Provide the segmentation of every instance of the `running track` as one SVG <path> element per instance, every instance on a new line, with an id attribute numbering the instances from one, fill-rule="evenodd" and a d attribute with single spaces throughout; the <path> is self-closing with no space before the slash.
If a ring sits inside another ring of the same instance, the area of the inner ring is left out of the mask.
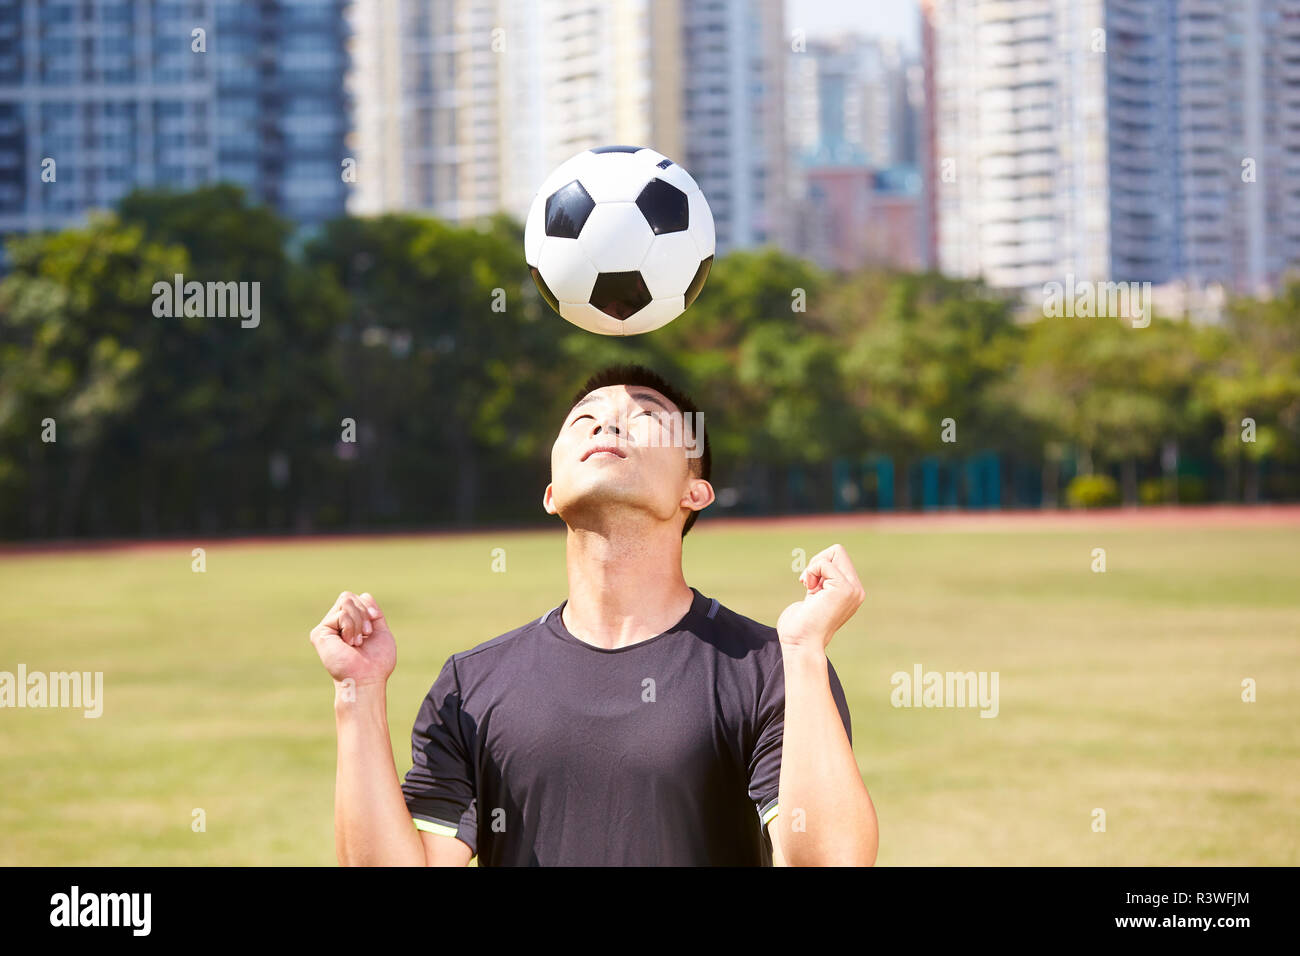
<path id="1" fill-rule="evenodd" d="M 1270 505 L 1226 505 L 1119 508 L 1084 511 L 1050 510 L 977 511 L 944 511 L 897 514 L 869 512 L 746 518 L 711 518 L 700 523 L 695 530 L 701 534 L 737 530 L 766 530 L 797 526 L 833 530 L 908 532 L 912 533 L 1085 531 L 1095 529 L 1300 527 L 1300 504 Z M 172 539 L 119 539 L 0 543 L 0 561 L 41 554 L 91 553 L 105 551 L 170 551 L 201 546 L 243 546 L 314 543 L 323 545 L 376 537 L 401 540 L 529 531 L 542 532 L 546 529 L 531 526 L 518 528 L 483 528 L 470 531 L 445 531 L 231 537 L 191 535 Z"/>

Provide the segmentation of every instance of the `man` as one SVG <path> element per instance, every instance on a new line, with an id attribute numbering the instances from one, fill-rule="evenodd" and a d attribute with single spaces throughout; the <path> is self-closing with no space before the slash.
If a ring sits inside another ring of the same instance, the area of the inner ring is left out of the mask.
<path id="1" fill-rule="evenodd" d="M 739 615 L 685 584 L 681 544 L 699 512 L 713 501 L 709 440 L 692 401 L 649 369 L 627 365 L 599 372 L 579 391 L 554 443 L 543 507 L 567 524 L 568 600 L 515 630 L 450 657 L 421 705 L 412 734 L 413 767 L 399 786 L 386 719 L 385 683 L 395 664 L 395 640 L 374 597 L 344 592 L 310 637 L 337 688 L 336 850 L 341 864 L 467 865 L 476 852 L 481 865 L 872 865 L 877 852 L 877 817 L 852 753 L 849 711 L 825 646 L 863 601 L 863 590 L 845 551 L 838 544 L 814 556 L 800 578 L 808 593 L 782 613 L 775 630 Z"/>

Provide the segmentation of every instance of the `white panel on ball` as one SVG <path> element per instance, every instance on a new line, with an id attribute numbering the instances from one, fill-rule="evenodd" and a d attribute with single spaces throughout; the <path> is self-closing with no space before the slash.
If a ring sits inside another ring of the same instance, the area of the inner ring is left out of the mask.
<path id="1" fill-rule="evenodd" d="M 688 230 L 656 236 L 649 251 L 640 266 L 640 272 L 651 295 L 655 298 L 665 298 L 684 294 L 694 276 L 703 257 L 699 253 L 695 240 Z"/>
<path id="2" fill-rule="evenodd" d="M 696 242 L 701 259 L 707 258 L 715 254 L 716 238 L 713 217 L 703 194 L 697 191 L 688 195 L 689 230 Z"/>
<path id="3" fill-rule="evenodd" d="M 637 159 L 645 163 L 651 167 L 656 167 L 658 163 L 667 158 L 662 154 L 650 148 L 646 147 L 639 150 L 634 154 Z M 655 172 L 656 176 L 658 172 L 656 168 Z"/>
<path id="4" fill-rule="evenodd" d="M 634 202 L 598 203 L 585 223 L 577 240 L 599 272 L 622 272 L 636 270 L 650 248 L 655 236 L 639 207 Z"/>
<path id="5" fill-rule="evenodd" d="M 652 331 L 666 325 L 682 313 L 685 309 L 684 296 L 678 295 L 672 297 L 656 299 L 622 322 L 623 327 L 622 334 L 631 335 Z"/>
<path id="6" fill-rule="evenodd" d="M 544 221 L 545 201 L 544 197 L 535 199 L 531 205 L 526 219 L 524 241 L 526 264 L 532 267 L 537 266 L 542 244 L 545 237 L 545 225 Z"/>
<path id="7" fill-rule="evenodd" d="M 624 322 L 609 315 L 586 302 L 577 303 L 561 301 L 559 310 L 562 317 L 573 324 L 587 331 L 608 335 L 624 335 Z"/>
<path id="8" fill-rule="evenodd" d="M 578 179 L 596 203 L 634 202 L 645 184 L 652 178 L 653 167 L 631 153 L 606 153 L 602 154 L 590 154 L 590 161 L 578 165 Z"/>
<path id="9" fill-rule="evenodd" d="M 578 240 L 565 238 L 547 237 L 541 247 L 538 268 L 552 293 L 560 302 L 584 302 L 589 299 L 597 277 L 597 272 Z"/>

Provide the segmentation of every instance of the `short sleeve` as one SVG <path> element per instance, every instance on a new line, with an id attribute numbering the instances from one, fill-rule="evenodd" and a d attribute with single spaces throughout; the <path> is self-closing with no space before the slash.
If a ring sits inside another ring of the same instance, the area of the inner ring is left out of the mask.
<path id="1" fill-rule="evenodd" d="M 474 771 L 461 714 L 461 695 L 453 657 L 449 658 L 420 706 L 412 731 L 412 766 L 405 776 L 402 789 L 406 804 L 417 828 L 459 839 L 477 853 Z"/>
<path id="2" fill-rule="evenodd" d="M 783 666 L 778 662 L 760 696 L 758 716 L 758 732 L 749 767 L 749 797 L 754 803 L 764 829 L 777 814 L 777 808 L 784 724 L 785 690 Z M 849 740 L 852 745 L 851 716 L 841 684 L 833 665 L 828 661 L 828 675 L 831 692 Z"/>

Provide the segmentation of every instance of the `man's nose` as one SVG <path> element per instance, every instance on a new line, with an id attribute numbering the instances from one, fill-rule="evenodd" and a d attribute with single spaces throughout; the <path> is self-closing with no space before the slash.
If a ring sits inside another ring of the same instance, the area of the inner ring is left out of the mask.
<path id="1" fill-rule="evenodd" d="M 621 436 L 621 433 L 617 419 L 613 417 L 608 417 L 603 421 L 598 421 L 593 424 L 591 433 L 593 437 L 603 432 L 617 436 Z"/>

